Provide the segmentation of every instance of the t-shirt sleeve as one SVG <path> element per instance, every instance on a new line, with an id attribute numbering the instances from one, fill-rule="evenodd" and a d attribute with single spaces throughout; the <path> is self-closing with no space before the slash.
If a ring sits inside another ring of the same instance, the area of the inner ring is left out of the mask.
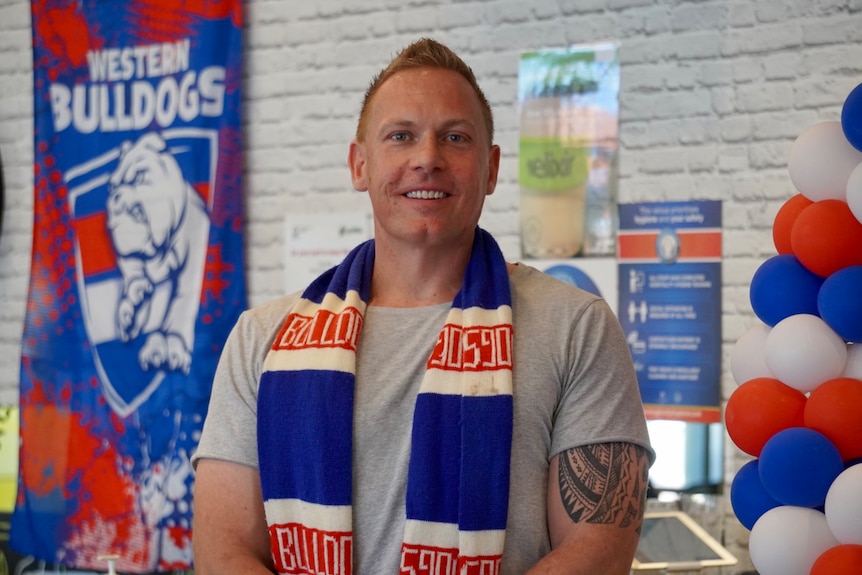
<path id="1" fill-rule="evenodd" d="M 220 459 L 254 467 L 258 467 L 257 446 L 257 401 L 258 385 L 264 359 L 273 339 L 285 316 L 292 299 L 284 298 L 244 312 L 240 317 L 228 336 L 215 373 L 209 405 L 198 447 L 192 457 L 193 466 L 202 458 Z"/>
<path id="2" fill-rule="evenodd" d="M 571 336 L 568 342 L 568 368 L 556 414 L 551 449 L 552 456 L 568 449 L 585 445 L 608 442 L 628 442 L 643 446 L 652 454 L 639 390 L 630 353 L 618 320 L 604 300 L 596 299 L 586 307 L 571 327 Z"/>

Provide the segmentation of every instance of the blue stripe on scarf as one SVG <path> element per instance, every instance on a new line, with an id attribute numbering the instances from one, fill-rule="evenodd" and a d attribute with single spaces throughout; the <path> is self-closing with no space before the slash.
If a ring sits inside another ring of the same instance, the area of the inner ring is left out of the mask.
<path id="1" fill-rule="evenodd" d="M 259 409 L 258 428 L 258 445 L 267 462 L 260 470 L 262 488 L 268 499 L 296 499 L 326 505 L 349 505 L 351 501 L 352 476 L 344 471 L 351 469 L 353 400 L 354 395 L 353 374 L 333 371 L 275 371 L 262 374 L 258 401 L 260 405 L 266 405 L 268 409 Z"/>
<path id="2" fill-rule="evenodd" d="M 463 309 L 468 307 L 477 306 L 486 309 L 495 309 L 505 305 L 511 305 L 511 298 L 509 284 L 508 269 L 504 262 L 500 266 L 502 256 L 496 243 L 484 230 L 478 229 L 474 237 L 473 252 L 465 272 L 465 277 L 472 277 L 479 281 L 465 282 L 453 301 L 452 307 Z M 491 240 L 491 245 L 486 245 L 486 238 Z"/>
<path id="3" fill-rule="evenodd" d="M 375 245 L 374 240 L 369 240 L 357 246 L 345 257 L 345 262 L 350 261 L 354 265 L 337 265 L 317 277 L 305 290 L 302 297 L 319 305 L 327 293 L 332 293 L 344 300 L 348 291 L 353 290 L 357 291 L 364 302 L 368 301 L 370 292 L 372 271 L 375 254 Z"/>
<path id="4" fill-rule="evenodd" d="M 422 453 L 424 457 L 411 457 L 406 505 L 407 518 L 458 524 L 461 529 L 470 531 L 504 529 L 506 525 L 509 485 L 509 476 L 502 473 L 489 479 L 481 470 L 493 469 L 502 458 L 508 461 L 512 436 L 511 419 L 505 416 L 512 411 L 512 396 L 466 397 L 452 395 L 420 394 L 417 398 L 414 419 L 413 450 Z"/>

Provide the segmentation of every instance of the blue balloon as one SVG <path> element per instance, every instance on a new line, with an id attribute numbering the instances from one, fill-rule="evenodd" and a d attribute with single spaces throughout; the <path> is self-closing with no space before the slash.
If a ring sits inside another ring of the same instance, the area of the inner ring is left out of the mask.
<path id="1" fill-rule="evenodd" d="M 812 429 L 801 427 L 793 427 L 778 432 L 767 441 L 761 452 L 759 462 L 759 474 L 763 487 L 770 496 L 782 504 L 802 507 L 815 508 L 824 505 L 829 488 L 835 479 L 845 468 L 838 448 L 824 435 Z"/>
<path id="2" fill-rule="evenodd" d="M 862 151 L 862 84 L 858 84 L 850 93 L 843 104 L 841 116 L 841 123 L 844 134 L 849 143 L 858 150 Z"/>
<path id="3" fill-rule="evenodd" d="M 862 343 L 862 265 L 845 267 L 833 273 L 826 278 L 819 291 L 817 300 L 820 317 L 841 337 L 847 342 Z"/>
<path id="4" fill-rule="evenodd" d="M 759 475 L 759 465 L 758 460 L 752 460 L 745 464 L 736 474 L 732 482 L 730 492 L 731 506 L 736 516 L 742 525 L 750 531 L 758 519 L 767 511 L 782 504 L 769 495 L 764 488 Z"/>
<path id="5" fill-rule="evenodd" d="M 793 315 L 802 314 L 819 315 L 817 300 L 818 294 L 824 280 L 804 267 L 793 254 L 782 254 L 770 258 L 763 263 L 754 274 L 750 286 L 750 299 L 753 310 L 759 319 L 768 326 L 773 327 L 782 320 Z"/>

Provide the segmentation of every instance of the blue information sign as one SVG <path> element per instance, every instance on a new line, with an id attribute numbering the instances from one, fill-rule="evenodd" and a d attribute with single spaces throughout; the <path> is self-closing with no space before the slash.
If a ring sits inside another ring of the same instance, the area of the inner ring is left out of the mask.
<path id="1" fill-rule="evenodd" d="M 721 201 L 691 201 L 678 202 L 625 204 L 619 206 L 620 222 L 618 244 L 619 270 L 619 317 L 632 354 L 648 419 L 672 419 L 705 423 L 718 422 L 720 418 L 721 318 Z"/>

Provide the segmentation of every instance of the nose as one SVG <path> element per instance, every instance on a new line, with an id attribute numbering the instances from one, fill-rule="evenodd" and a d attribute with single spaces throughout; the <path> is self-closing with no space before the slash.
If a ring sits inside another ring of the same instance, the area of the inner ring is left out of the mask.
<path id="1" fill-rule="evenodd" d="M 442 147 L 442 143 L 435 137 L 428 136 L 419 139 L 413 151 L 412 159 L 412 166 L 416 169 L 421 169 L 428 173 L 442 170 L 445 165 L 445 156 Z"/>

